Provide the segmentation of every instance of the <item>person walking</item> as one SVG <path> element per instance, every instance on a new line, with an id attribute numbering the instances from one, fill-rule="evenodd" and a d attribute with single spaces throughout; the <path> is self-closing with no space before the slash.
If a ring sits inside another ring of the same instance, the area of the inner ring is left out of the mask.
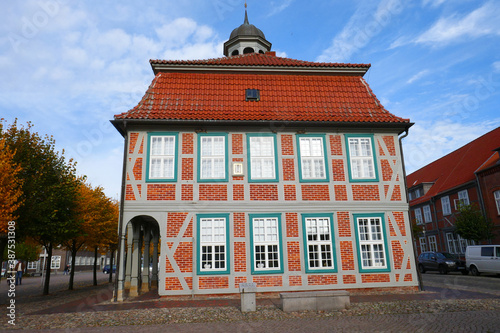
<path id="1" fill-rule="evenodd" d="M 15 266 L 16 281 L 15 283 L 16 285 L 21 284 L 22 284 L 22 277 L 24 269 L 24 263 L 23 265 L 22 261 L 18 260 Z"/>

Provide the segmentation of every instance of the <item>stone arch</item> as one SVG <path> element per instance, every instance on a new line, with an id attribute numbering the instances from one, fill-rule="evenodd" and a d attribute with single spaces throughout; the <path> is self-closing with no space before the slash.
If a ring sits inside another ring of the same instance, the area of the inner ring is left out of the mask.
<path id="1" fill-rule="evenodd" d="M 243 50 L 243 54 L 246 54 L 255 53 L 254 49 L 251 47 L 247 47 Z"/>
<path id="2" fill-rule="evenodd" d="M 153 217 L 146 215 L 139 215 L 130 219 L 127 223 L 124 229 L 124 235 L 120 243 L 121 259 L 121 263 L 117 265 L 118 286 L 117 295 L 134 297 L 158 287 L 159 255 L 160 233 L 160 229 L 158 221 Z"/>

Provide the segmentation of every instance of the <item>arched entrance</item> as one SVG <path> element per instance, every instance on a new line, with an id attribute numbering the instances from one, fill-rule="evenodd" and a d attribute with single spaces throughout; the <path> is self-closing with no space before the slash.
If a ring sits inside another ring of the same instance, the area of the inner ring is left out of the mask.
<path id="1" fill-rule="evenodd" d="M 122 254 L 121 261 L 117 266 L 118 269 L 117 300 L 122 302 L 124 295 L 134 297 L 158 287 L 158 271 L 160 235 L 159 225 L 155 218 L 144 215 L 133 217 L 126 225 L 124 235 L 120 243 L 120 250 Z"/>

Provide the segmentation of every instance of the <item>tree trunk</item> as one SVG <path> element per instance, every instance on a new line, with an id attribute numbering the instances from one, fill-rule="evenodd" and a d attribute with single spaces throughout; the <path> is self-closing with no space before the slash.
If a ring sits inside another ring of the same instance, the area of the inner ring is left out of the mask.
<path id="1" fill-rule="evenodd" d="M 97 286 L 97 274 L 96 276 L 97 269 L 98 251 L 98 247 L 96 246 L 94 250 L 94 257 L 93 274 L 93 285 L 96 286 Z"/>
<path id="2" fill-rule="evenodd" d="M 74 281 L 75 263 L 76 255 L 77 251 L 76 246 L 76 241 L 74 240 L 72 241 L 71 252 L 71 259 L 72 257 L 70 272 L 70 277 L 68 290 L 73 290 L 74 285 Z"/>
<path id="3" fill-rule="evenodd" d="M 114 260 L 114 251 L 110 251 L 111 255 L 110 262 L 110 271 L 109 278 L 108 282 L 111 283 L 112 281 L 113 270 Z"/>
<path id="4" fill-rule="evenodd" d="M 45 280 L 44 284 L 43 295 L 48 295 L 49 293 L 50 277 L 51 269 L 52 249 L 52 243 L 49 243 L 48 247 L 47 245 L 46 247 L 47 251 L 46 270 Z"/>
<path id="5" fill-rule="evenodd" d="M 7 237 L 1 236 L 0 239 L 0 270 L 3 264 L 3 254 L 5 250 L 6 244 L 7 246 L 8 241 Z M 1 274 L 0 276 L 0 282 L 1 280 Z M 7 268 L 6 269 L 7 271 Z"/>

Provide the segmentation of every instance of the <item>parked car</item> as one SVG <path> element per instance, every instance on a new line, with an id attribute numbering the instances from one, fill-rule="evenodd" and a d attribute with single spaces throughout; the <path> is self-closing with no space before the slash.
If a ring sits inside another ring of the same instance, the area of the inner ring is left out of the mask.
<path id="1" fill-rule="evenodd" d="M 108 274 L 110 273 L 110 265 L 106 265 L 103 269 L 103 273 Z M 113 265 L 113 273 L 117 272 L 116 271 L 116 265 Z"/>
<path id="2" fill-rule="evenodd" d="M 466 263 L 468 268 L 473 275 L 477 276 L 481 273 L 493 273 L 500 274 L 500 245 L 479 245 L 477 246 L 468 246 L 466 250 Z"/>
<path id="3" fill-rule="evenodd" d="M 421 273 L 425 273 L 427 271 L 439 271 L 440 274 L 446 274 L 449 272 L 460 272 L 465 275 L 467 275 L 469 271 L 467 269 L 465 261 L 452 254 L 445 252 L 436 252 L 430 251 L 421 253 L 418 259 L 418 268 Z"/>

